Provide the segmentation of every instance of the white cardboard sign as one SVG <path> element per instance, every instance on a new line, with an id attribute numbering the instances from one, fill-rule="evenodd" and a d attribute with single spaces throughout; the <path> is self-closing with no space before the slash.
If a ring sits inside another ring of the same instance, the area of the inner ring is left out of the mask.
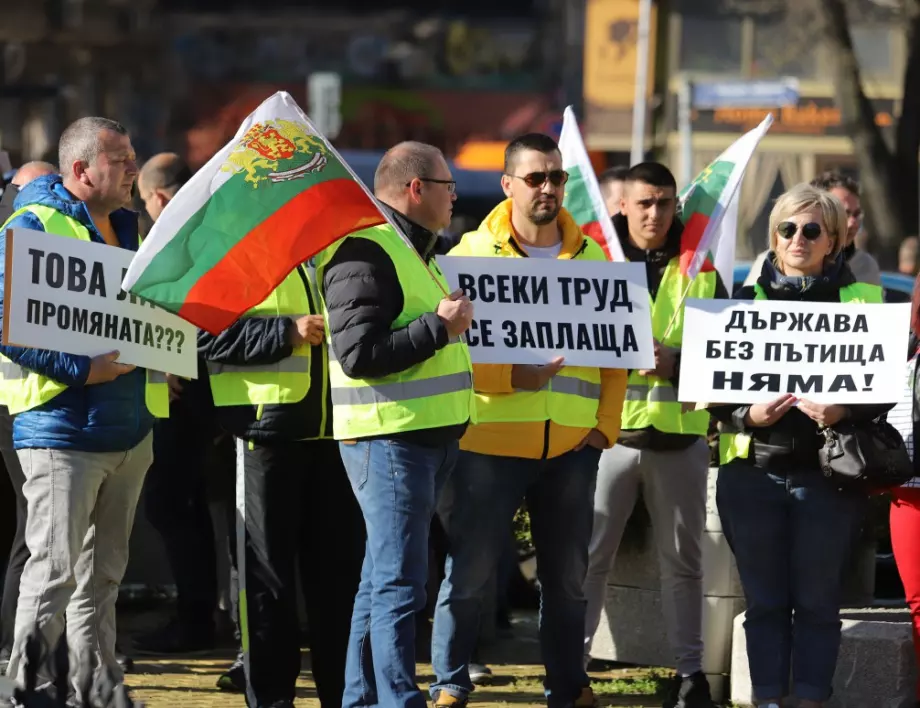
<path id="1" fill-rule="evenodd" d="M 174 315 L 122 290 L 121 284 L 134 253 L 124 249 L 26 229 L 11 229 L 6 232 L 6 250 L 4 284 L 3 341 L 5 345 L 28 347 L 92 356 L 118 349 L 120 362 L 188 378 L 197 378 L 197 327 Z"/>
<path id="2" fill-rule="evenodd" d="M 902 394 L 909 328 L 910 304 L 860 304 L 688 299 L 685 306 L 679 393 L 680 402 L 736 403 L 749 404 L 770 402 L 786 392 L 819 403 L 856 404 L 897 402 Z"/>
<path id="3" fill-rule="evenodd" d="M 558 356 L 565 357 L 565 365 L 612 368 L 654 368 L 654 351 L 645 265 L 641 263 L 523 258 L 479 257 L 443 257 L 437 261 L 453 289 L 462 288 L 474 304 L 474 323 L 466 335 L 473 363 L 496 364 L 544 364 Z"/>

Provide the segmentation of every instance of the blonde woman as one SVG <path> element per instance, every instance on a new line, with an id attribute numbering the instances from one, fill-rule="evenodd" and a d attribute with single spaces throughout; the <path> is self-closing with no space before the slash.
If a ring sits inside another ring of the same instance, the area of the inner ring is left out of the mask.
<path id="1" fill-rule="evenodd" d="M 786 394 L 767 404 L 711 406 L 710 413 L 720 424 L 720 471 L 716 498 L 726 536 L 733 550 L 747 603 L 745 629 L 753 690 L 758 708 L 779 708 L 786 696 L 794 695 L 802 708 L 819 708 L 830 697 L 840 638 L 839 604 L 842 567 L 864 513 L 866 498 L 860 494 L 841 491 L 819 471 L 818 451 L 823 439 L 818 433 L 818 425 L 833 426 L 843 420 L 873 419 L 892 406 L 848 406 L 821 404 Z M 840 254 L 847 238 L 847 215 L 841 202 L 830 193 L 802 183 L 779 197 L 770 217 L 770 250 L 755 286 L 742 288 L 737 298 L 819 302 L 882 302 L 880 287 L 857 282 Z"/>

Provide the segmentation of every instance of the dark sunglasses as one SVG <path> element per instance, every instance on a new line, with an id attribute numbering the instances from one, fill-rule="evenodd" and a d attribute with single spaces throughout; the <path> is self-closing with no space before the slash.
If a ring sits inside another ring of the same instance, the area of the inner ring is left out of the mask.
<path id="1" fill-rule="evenodd" d="M 558 187 L 566 183 L 569 176 L 565 170 L 554 170 L 547 172 L 535 172 L 522 176 L 508 174 L 508 176 L 522 180 L 529 188 L 539 188 L 543 186 L 548 179 L 553 186 Z"/>
<path id="2" fill-rule="evenodd" d="M 822 234 L 822 228 L 820 224 L 814 222 L 810 222 L 802 225 L 801 230 L 802 234 L 806 240 L 811 241 L 817 240 Z M 776 230 L 778 235 L 785 239 L 792 239 L 799 230 L 799 226 L 793 222 L 787 221 L 779 224 Z"/>
<path id="3" fill-rule="evenodd" d="M 428 178 L 418 177 L 419 181 L 424 182 L 447 185 L 447 190 L 449 194 L 454 194 L 456 191 L 456 180 L 445 180 L 432 178 Z M 411 182 L 404 185 L 408 188 L 411 184 Z"/>

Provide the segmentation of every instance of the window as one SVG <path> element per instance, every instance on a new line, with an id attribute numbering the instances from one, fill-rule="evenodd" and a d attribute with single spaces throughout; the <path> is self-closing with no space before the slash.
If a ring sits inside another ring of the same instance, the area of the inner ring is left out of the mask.
<path id="1" fill-rule="evenodd" d="M 892 28 L 883 26 L 851 27 L 851 34 L 856 55 L 859 62 L 861 74 L 871 76 L 890 76 L 893 72 L 893 63 L 892 52 L 894 41 Z"/>
<path id="2" fill-rule="evenodd" d="M 793 31 L 782 22 L 773 22 L 769 23 L 754 21 L 754 39 L 752 69 L 752 76 L 769 78 L 794 75 L 799 78 L 814 78 L 818 72 L 815 48 L 801 38 L 801 33 Z"/>
<path id="3" fill-rule="evenodd" d="M 713 73 L 738 74 L 742 69 L 742 23 L 740 19 L 724 18 L 706 18 L 694 16 L 683 16 L 681 23 L 680 54 L 680 70 Z"/>

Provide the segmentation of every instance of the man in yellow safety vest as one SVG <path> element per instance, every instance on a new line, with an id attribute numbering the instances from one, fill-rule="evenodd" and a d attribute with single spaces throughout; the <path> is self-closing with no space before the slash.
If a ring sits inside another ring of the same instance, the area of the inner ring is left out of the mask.
<path id="1" fill-rule="evenodd" d="M 375 172 L 375 192 L 391 222 L 399 227 L 403 237 L 390 224 L 363 230 L 339 241 L 318 258 L 327 315 L 334 433 L 367 526 L 366 554 L 352 620 L 342 708 L 373 706 L 425 707 L 426 700 L 415 682 L 415 615 L 426 603 L 429 529 L 440 488 L 455 464 L 459 441 L 470 422 L 475 422 L 471 363 L 466 343 L 460 338 L 472 321 L 472 303 L 460 293 L 451 294 L 434 257 L 437 235 L 450 221 L 456 185 L 441 151 L 429 145 L 408 141 L 388 150 Z"/>
<path id="2" fill-rule="evenodd" d="M 582 588 L 587 566 L 594 484 L 600 452 L 617 442 L 626 381 L 626 370 L 591 367 L 564 367 L 561 356 L 546 365 L 478 365 L 474 366 L 478 424 L 470 428 L 461 442 L 461 454 L 450 488 L 452 500 L 438 512 L 449 538 L 448 574 L 441 586 L 435 615 L 432 644 L 432 664 L 437 678 L 430 688 L 436 708 L 465 705 L 472 688 L 469 667 L 477 637 L 482 602 L 516 511 L 526 497 L 537 556 L 537 571 L 541 589 L 540 635 L 546 672 L 545 683 L 549 708 L 593 707 L 594 699 L 581 658 L 584 600 Z M 583 232 L 562 204 L 567 177 L 557 143 L 547 135 L 528 133 L 507 145 L 502 186 L 507 198 L 486 217 L 477 231 L 466 234 L 450 255 L 564 260 L 605 261 L 601 247 Z"/>
<path id="3" fill-rule="evenodd" d="M 47 647 L 55 646 L 63 630 L 66 610 L 68 641 L 73 651 L 95 651 L 99 664 L 119 679 L 124 674 L 115 657 L 115 603 L 128 558 L 128 543 L 145 474 L 151 462 L 153 417 L 169 414 L 165 378 L 117 362 L 118 352 L 92 357 L 2 345 L 0 400 L 15 416 L 12 435 L 26 478 L 24 492 L 27 502 L 26 541 L 31 555 L 23 571 L 15 630 L 15 641 L 7 674 L 22 681 L 24 642 L 37 626 Z M 122 207 L 129 200 L 137 173 L 136 157 L 127 130 L 114 120 L 92 117 L 79 119 L 63 132 L 58 149 L 62 174 L 44 176 L 26 185 L 15 201 L 16 210 L 6 227 L 41 230 L 67 237 L 133 250 L 138 248 L 137 214 Z"/>
<path id="4" fill-rule="evenodd" d="M 652 371 L 630 371 L 619 442 L 602 455 L 598 472 L 593 531 L 585 592 L 588 603 L 585 648 L 587 657 L 604 603 L 608 576 L 627 521 L 641 493 L 650 514 L 661 566 L 661 605 L 677 670 L 665 708 L 714 708 L 708 682 L 702 670 L 702 537 L 705 523 L 709 451 L 705 438 L 710 423 L 707 411 L 684 411 L 676 396 L 680 369 L 679 360 L 683 329 L 683 298 L 725 298 L 728 294 L 709 260 L 693 281 L 681 269 L 681 253 L 695 245 L 682 245 L 683 226 L 676 216 L 676 183 L 669 169 L 657 162 L 635 164 L 625 175 L 620 211 L 612 219 L 627 260 L 646 263 L 656 364 Z"/>

